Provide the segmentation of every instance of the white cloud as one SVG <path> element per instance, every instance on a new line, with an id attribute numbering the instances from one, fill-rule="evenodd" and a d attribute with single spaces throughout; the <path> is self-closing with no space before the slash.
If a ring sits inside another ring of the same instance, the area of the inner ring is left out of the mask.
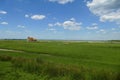
<path id="1" fill-rule="evenodd" d="M 47 16 L 43 15 L 33 15 L 32 14 L 31 19 L 36 20 L 41 20 L 45 18 Z"/>
<path id="2" fill-rule="evenodd" d="M 62 26 L 62 24 L 58 22 L 57 22 L 53 25 L 56 26 Z"/>
<path id="3" fill-rule="evenodd" d="M 8 22 L 1 22 L 2 25 L 8 25 Z"/>
<path id="4" fill-rule="evenodd" d="M 28 18 L 29 16 L 30 15 L 26 14 L 25 17 Z"/>
<path id="5" fill-rule="evenodd" d="M 106 31 L 104 29 L 100 29 L 101 33 L 102 32 Z"/>
<path id="6" fill-rule="evenodd" d="M 67 30 L 80 30 L 81 28 L 82 23 L 80 21 L 79 23 L 75 21 L 75 18 L 74 21 L 72 17 L 71 19 L 63 22 L 64 23 L 57 22 L 54 24 L 50 24 L 47 26 L 58 26 L 62 27 Z"/>
<path id="7" fill-rule="evenodd" d="M 118 0 L 92 0 L 91 2 L 87 2 L 87 5 L 92 13 L 100 17 L 100 21 L 105 22 L 106 21 L 115 22 L 120 24 L 120 1 Z"/>
<path id="8" fill-rule="evenodd" d="M 74 21 L 75 21 L 75 18 L 72 18 L 69 20 Z"/>
<path id="9" fill-rule="evenodd" d="M 118 23 L 120 22 L 120 11 L 116 11 L 118 12 L 113 12 L 106 15 L 101 16 L 100 21 L 104 21 L 103 22 L 107 21 L 114 22 L 114 21 Z"/>
<path id="10" fill-rule="evenodd" d="M 53 27 L 55 25 L 52 24 L 48 24 L 49 27 Z"/>
<path id="11" fill-rule="evenodd" d="M 51 2 L 56 2 L 60 4 L 64 4 L 71 3 L 75 0 L 48 0 Z"/>
<path id="12" fill-rule="evenodd" d="M 98 25 L 95 23 L 93 23 L 92 26 L 89 26 L 85 28 L 89 30 L 94 30 L 98 29 Z"/>
<path id="13" fill-rule="evenodd" d="M 25 26 L 19 25 L 16 27 L 21 28 L 25 28 Z"/>
<path id="14" fill-rule="evenodd" d="M 57 22 L 53 24 L 49 23 L 51 24 L 48 24 L 49 27 L 59 26 L 62 26 L 62 23 L 58 22 Z"/>
<path id="15" fill-rule="evenodd" d="M 107 33 L 107 31 L 103 29 L 99 29 L 101 30 L 97 31 L 97 33 L 102 33 L 103 34 Z"/>
<path id="16" fill-rule="evenodd" d="M 55 30 L 57 29 L 51 28 L 47 30 L 53 31 L 57 31 Z"/>
<path id="17" fill-rule="evenodd" d="M 81 26 L 81 23 L 79 23 L 72 21 L 66 21 L 62 24 L 64 29 L 73 30 L 80 30 Z"/>
<path id="18" fill-rule="evenodd" d="M 54 28 L 49 28 L 46 30 L 51 31 L 54 33 L 57 33 L 57 30 Z"/>
<path id="19" fill-rule="evenodd" d="M 0 14 L 7 14 L 7 12 L 2 10 L 0 10 Z"/>

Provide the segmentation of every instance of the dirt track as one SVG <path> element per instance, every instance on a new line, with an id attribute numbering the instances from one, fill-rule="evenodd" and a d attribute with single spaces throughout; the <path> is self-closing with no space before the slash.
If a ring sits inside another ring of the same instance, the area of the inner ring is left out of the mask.
<path id="1" fill-rule="evenodd" d="M 22 51 L 15 50 L 5 49 L 0 49 L 0 51 L 5 51 L 16 52 L 24 52 Z"/>

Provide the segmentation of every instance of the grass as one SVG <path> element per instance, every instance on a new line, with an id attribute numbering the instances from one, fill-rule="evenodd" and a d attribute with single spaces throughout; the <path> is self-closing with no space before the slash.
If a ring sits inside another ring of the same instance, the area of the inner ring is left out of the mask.
<path id="1" fill-rule="evenodd" d="M 1 73 L 2 78 L 7 76 L 9 72 L 10 76 L 8 77 L 14 76 L 15 80 L 18 78 L 20 78 L 20 80 L 23 75 L 21 75 L 21 71 L 22 69 L 22 73 L 27 74 L 33 74 L 35 75 L 36 73 L 36 78 L 38 75 L 38 77 L 42 76 L 41 78 L 46 76 L 45 80 L 51 80 L 49 79 L 54 80 L 52 79 L 59 80 L 63 80 L 60 78 L 67 78 L 69 80 L 119 80 L 120 78 L 120 74 L 115 72 L 109 71 L 104 70 L 100 71 L 88 69 L 85 67 L 83 67 L 67 66 L 60 64 L 53 63 L 47 62 L 45 62 L 39 58 L 33 58 L 35 59 L 27 58 L 18 57 L 14 57 L 8 56 L 10 57 L 3 55 L 5 56 L 1 56 L 0 58 L 2 58 L 1 61 L 5 61 L 5 62 L 7 61 L 11 62 L 11 67 L 9 66 L 11 68 L 10 71 L 6 72 L 8 73 L 6 74 L 4 72 L 5 76 Z M 67 79 L 62 79 L 65 80 Z"/>
<path id="2" fill-rule="evenodd" d="M 70 42 L 56 42 L 58 41 L 51 42 L 53 41 L 49 42 L 46 41 L 30 43 L 23 40 L 24 41 L 12 40 L 2 40 L 4 41 L 0 41 L 0 48 L 11 49 L 23 51 L 25 52 L 16 52 L 0 51 L 0 66 L 9 65 L 5 67 L 7 68 L 3 68 L 3 70 L 0 75 L 3 77 L 10 75 L 9 76 L 9 77 L 13 75 L 16 76 L 20 75 L 20 76 L 19 80 L 23 79 L 22 78 L 26 80 L 27 79 L 29 80 L 28 76 L 33 77 L 31 80 L 39 80 L 39 79 L 35 77 L 39 77 L 40 79 L 41 80 L 118 80 L 120 79 L 119 75 L 120 77 L 120 44 L 106 43 L 90 43 Z M 5 75 L 6 76 L 1 75 L 3 72 Z M 14 79 L 10 79 L 4 78 L 8 80 L 12 80 Z M 0 69 L 2 70 L 2 66 Z M 9 71 L 12 70 L 14 71 Z M 24 78 L 22 77 L 25 76 Z"/>

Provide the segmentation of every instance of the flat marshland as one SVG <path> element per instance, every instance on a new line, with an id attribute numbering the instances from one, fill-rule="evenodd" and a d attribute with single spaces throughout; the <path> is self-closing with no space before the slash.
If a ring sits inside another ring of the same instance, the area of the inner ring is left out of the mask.
<path id="1" fill-rule="evenodd" d="M 102 43 L 96 43 L 80 42 L 76 42 L 56 41 L 42 41 L 32 42 L 28 42 L 24 40 L 0 40 L 0 80 L 120 80 L 120 43 L 112 43 L 108 42 Z M 2 49 L 6 49 L 7 50 L 2 50 Z"/>

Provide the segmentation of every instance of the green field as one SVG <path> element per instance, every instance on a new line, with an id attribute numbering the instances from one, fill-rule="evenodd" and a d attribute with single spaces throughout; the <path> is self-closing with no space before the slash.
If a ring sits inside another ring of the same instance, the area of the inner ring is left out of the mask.
<path id="1" fill-rule="evenodd" d="M 7 49 L 12 50 L 16 50 L 19 52 L 13 51 L 4 51 L 0 50 L 0 80 L 120 80 L 120 43 L 108 43 L 110 42 L 102 43 L 96 43 L 80 42 L 76 42 L 56 41 L 44 41 L 32 42 L 28 42 L 24 40 L 0 40 L 0 49 Z"/>

